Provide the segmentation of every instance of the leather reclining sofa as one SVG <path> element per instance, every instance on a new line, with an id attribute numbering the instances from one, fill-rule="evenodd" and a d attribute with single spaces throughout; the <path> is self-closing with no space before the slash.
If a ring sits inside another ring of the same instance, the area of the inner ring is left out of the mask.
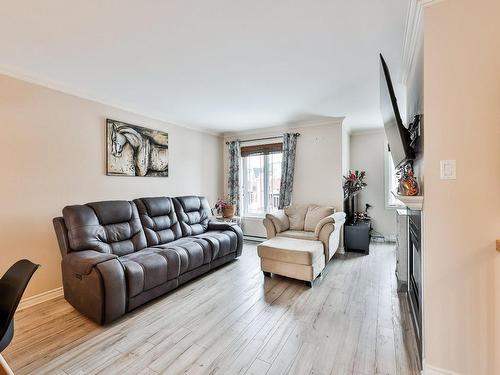
<path id="1" fill-rule="evenodd" d="M 186 196 L 174 198 L 164 197 L 142 198 L 132 201 L 105 201 L 64 207 L 63 216 L 52 219 L 62 256 L 62 274 L 65 299 L 79 311 L 98 324 L 109 323 L 141 305 L 180 286 L 188 281 L 240 256 L 243 244 L 243 233 L 238 225 L 210 221 L 211 211 L 206 197 Z"/>

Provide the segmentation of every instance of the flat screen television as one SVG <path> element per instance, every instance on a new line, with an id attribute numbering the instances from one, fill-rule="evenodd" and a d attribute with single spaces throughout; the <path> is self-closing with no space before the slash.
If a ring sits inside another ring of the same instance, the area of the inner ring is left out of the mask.
<path id="1" fill-rule="evenodd" d="M 415 154 L 413 149 L 410 145 L 410 136 L 408 131 L 402 122 L 397 104 L 397 99 L 395 95 L 388 67 L 382 55 L 380 53 L 380 107 L 385 131 L 394 165 L 396 168 L 406 162 L 415 158 Z"/>

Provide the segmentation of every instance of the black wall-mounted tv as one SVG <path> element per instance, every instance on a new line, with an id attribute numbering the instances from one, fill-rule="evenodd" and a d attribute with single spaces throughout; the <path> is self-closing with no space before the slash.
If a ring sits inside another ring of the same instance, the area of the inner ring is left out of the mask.
<path id="1" fill-rule="evenodd" d="M 413 149 L 410 145 L 410 136 L 408 131 L 402 122 L 397 104 L 397 99 L 395 95 L 388 67 L 382 55 L 380 53 L 380 107 L 386 135 L 388 141 L 391 154 L 395 168 L 406 162 L 415 158 L 415 153 Z"/>

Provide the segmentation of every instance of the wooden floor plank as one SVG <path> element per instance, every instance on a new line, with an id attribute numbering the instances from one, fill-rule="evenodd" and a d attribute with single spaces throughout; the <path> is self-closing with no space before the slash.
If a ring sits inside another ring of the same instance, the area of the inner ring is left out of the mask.
<path id="1" fill-rule="evenodd" d="M 369 255 L 349 254 L 335 256 L 311 289 L 299 281 L 275 275 L 264 278 L 260 270 L 255 243 L 246 243 L 240 259 L 185 285 L 169 294 L 141 307 L 114 323 L 100 327 L 82 316 L 61 297 L 20 311 L 16 316 L 15 337 L 9 348 L 2 353 L 16 374 L 59 374 L 64 375 L 87 374 L 240 374 L 313 374 L 317 375 L 342 374 L 418 374 L 415 343 L 406 297 L 398 293 L 394 273 L 395 261 L 393 244 L 372 243 Z"/>

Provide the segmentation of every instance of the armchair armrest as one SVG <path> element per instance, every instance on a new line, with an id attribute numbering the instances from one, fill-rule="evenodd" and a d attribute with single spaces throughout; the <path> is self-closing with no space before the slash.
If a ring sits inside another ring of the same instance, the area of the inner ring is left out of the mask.
<path id="1" fill-rule="evenodd" d="M 117 255 L 105 253 L 101 253 L 94 250 L 87 250 L 83 251 L 74 252 L 70 253 L 64 257 L 64 263 L 73 271 L 78 274 L 83 275 L 89 275 L 94 267 L 101 263 L 105 262 L 109 260 L 118 258 Z"/>
<path id="2" fill-rule="evenodd" d="M 266 218 L 263 219 L 263 224 L 266 230 L 266 238 L 268 239 L 272 238 L 276 236 L 276 228 L 270 219 Z"/>
<path id="3" fill-rule="evenodd" d="M 340 242 L 341 229 L 345 221 L 346 214 L 343 212 L 337 212 L 333 214 L 322 219 L 317 225 L 315 229 L 315 236 L 324 243 L 326 261 L 328 262 L 330 260 L 337 250 Z"/>
<path id="4" fill-rule="evenodd" d="M 334 224 L 332 230 L 333 231 L 335 227 L 335 224 L 340 225 L 344 224 L 345 222 L 346 214 L 343 212 L 336 212 L 320 220 L 316 226 L 315 231 L 315 236 L 318 237 L 321 231 L 326 224 L 330 223 Z"/>
<path id="5" fill-rule="evenodd" d="M 266 219 L 270 221 L 273 225 L 275 229 L 276 233 L 280 233 L 289 229 L 290 228 L 290 224 L 288 216 L 287 216 L 283 210 L 281 210 L 272 214 L 268 213 L 265 218 Z"/>

